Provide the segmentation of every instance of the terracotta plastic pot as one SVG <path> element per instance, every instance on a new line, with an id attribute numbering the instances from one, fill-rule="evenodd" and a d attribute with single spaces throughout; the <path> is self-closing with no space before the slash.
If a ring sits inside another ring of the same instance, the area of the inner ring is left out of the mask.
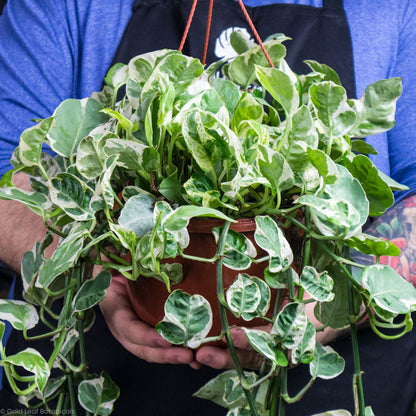
<path id="1" fill-rule="evenodd" d="M 203 296 L 210 302 L 213 313 L 213 326 L 209 336 L 219 335 L 221 328 L 216 291 L 216 265 L 212 263 L 204 263 L 181 258 L 172 261 L 183 263 L 184 278 L 182 283 L 172 286 L 172 290 L 181 289 L 190 294 L 199 294 Z M 137 281 L 128 281 L 128 292 L 135 311 L 142 320 L 154 326 L 164 318 L 164 304 L 169 294 L 164 284 L 157 280 L 149 277 L 143 278 L 139 277 Z M 190 244 L 184 253 L 195 256 L 209 258 L 214 256 L 216 251 L 216 243 L 212 231 L 213 227 L 222 226 L 224 222 L 214 219 L 197 219 L 190 222 L 188 229 L 190 236 Z M 265 252 L 256 245 L 254 239 L 255 223 L 254 219 L 246 218 L 232 224 L 231 229 L 244 234 L 255 244 L 259 257 L 265 256 Z M 236 325 L 250 327 L 265 325 L 265 321 L 258 318 L 251 321 L 246 321 L 234 317 L 231 313 L 227 312 L 230 325 Z M 225 289 L 231 285 L 239 272 L 223 266 L 223 280 Z M 249 269 L 242 271 L 252 276 L 262 277 L 267 261 L 257 264 L 253 264 Z"/>

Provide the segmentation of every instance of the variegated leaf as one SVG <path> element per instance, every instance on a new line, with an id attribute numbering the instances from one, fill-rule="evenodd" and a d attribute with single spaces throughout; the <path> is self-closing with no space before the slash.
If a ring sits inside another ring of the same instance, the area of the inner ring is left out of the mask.
<path id="1" fill-rule="evenodd" d="M 193 348 L 197 348 L 209 332 L 212 326 L 212 313 L 210 305 L 206 299 L 199 295 L 190 295 L 178 289 L 171 293 L 165 304 L 165 315 L 162 321 L 157 324 L 156 329 L 166 340 L 174 344 L 183 344 L 188 347 Z"/>
<path id="2" fill-rule="evenodd" d="M 272 218 L 267 216 L 258 216 L 254 218 L 256 222 L 255 241 L 260 247 L 267 251 L 270 257 L 269 268 L 271 272 L 278 273 L 287 270 L 293 262 L 293 253 L 291 247 L 283 233 Z"/>

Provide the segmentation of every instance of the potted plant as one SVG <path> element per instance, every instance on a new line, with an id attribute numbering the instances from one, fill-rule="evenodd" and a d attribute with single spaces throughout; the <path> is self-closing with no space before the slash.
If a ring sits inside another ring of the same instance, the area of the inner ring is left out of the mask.
<path id="1" fill-rule="evenodd" d="M 325 65 L 309 60 L 310 74 L 296 75 L 285 61 L 284 35 L 272 37 L 264 44 L 275 66 L 271 68 L 260 47 L 249 45 L 237 32 L 232 39 L 241 52 L 236 58 L 204 68 L 200 61 L 173 50 L 161 50 L 135 57 L 126 65 L 120 63 L 109 69 L 103 90 L 86 99 L 63 101 L 52 116 L 23 132 L 12 160 L 14 168 L 2 178 L 0 198 L 20 201 L 43 218 L 49 232 L 21 261 L 25 301 L 0 300 L 0 316 L 30 339 L 29 331 L 42 319 L 54 344 L 47 358 L 31 347 L 12 356 L 1 346 L 1 364 L 12 388 L 29 407 L 56 400 L 56 411 L 79 406 L 94 414 L 109 415 L 119 392 L 107 373 L 89 375 L 83 337 L 93 322 L 93 309 L 104 297 L 111 280 L 110 271 L 124 275 L 129 281 L 131 299 L 141 317 L 146 316 L 169 342 L 193 348 L 225 339 L 235 362 L 235 369 L 225 372 L 200 389 L 197 396 L 213 400 L 227 409 L 229 415 L 273 415 L 287 403 L 299 399 L 316 378 L 334 378 L 343 371 L 344 361 L 331 347 L 317 343 L 316 334 L 325 327 L 340 328 L 351 327 L 354 351 L 358 354 L 355 326 L 365 319 L 382 336 L 385 327 L 398 328 L 395 337 L 411 330 L 410 314 L 416 307 L 416 290 L 388 266 L 350 259 L 350 249 L 377 258 L 400 253 L 391 242 L 364 234 L 361 229 L 369 217 L 382 215 L 394 202 L 392 191 L 405 188 L 377 170 L 367 155 L 375 150 L 361 138 L 390 129 L 394 124 L 395 104 L 401 93 L 401 79 L 393 78 L 371 84 L 360 99 L 348 99 L 336 72 Z M 257 372 L 242 370 L 229 335 L 231 325 L 242 325 L 250 345 L 264 357 L 264 366 Z M 286 387 L 287 371 L 301 363 L 310 367 L 311 381 L 296 397 L 289 397 Z M 215 302 L 206 299 L 201 276 L 190 293 L 186 292 L 190 268 L 207 271 Z M 156 318 L 134 297 L 142 291 L 155 303 L 153 287 L 164 288 L 166 303 L 159 303 Z M 357 413 L 373 414 L 363 401 L 360 370 L 357 366 Z M 20 190 L 12 183 L 15 171 L 30 175 L 31 191 Z M 315 328 L 305 313 L 305 304 L 316 301 L 314 314 L 323 327 Z M 50 259 L 43 252 L 52 242 L 54 234 L 60 240 Z M 271 325 L 268 332 L 254 328 L 260 321 Z M 209 242 L 213 250 L 198 250 Z M 31 373 L 23 376 L 19 366 Z M 197 250 L 189 246 L 196 239 Z M 80 362 L 73 362 L 79 350 Z M 52 152 L 42 151 L 45 144 Z"/>

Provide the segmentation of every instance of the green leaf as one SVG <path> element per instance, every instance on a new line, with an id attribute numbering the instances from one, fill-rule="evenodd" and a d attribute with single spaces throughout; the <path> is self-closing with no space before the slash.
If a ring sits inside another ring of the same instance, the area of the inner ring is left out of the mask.
<path id="1" fill-rule="evenodd" d="M 333 286 L 333 280 L 326 271 L 319 273 L 317 271 L 314 267 L 309 266 L 305 266 L 302 271 L 300 278 L 300 284 L 310 296 L 314 299 L 318 301 L 324 302 L 328 302 L 334 299 L 334 293 L 332 292 Z"/>
<path id="2" fill-rule="evenodd" d="M 103 209 L 105 209 L 105 204 L 110 210 L 114 208 L 115 200 L 115 193 L 112 187 L 113 183 L 113 173 L 117 165 L 118 155 L 112 155 L 105 161 L 103 170 L 99 178 L 98 183 L 95 184 L 94 194 L 91 200 L 90 204 L 90 208 L 94 213 Z"/>
<path id="3" fill-rule="evenodd" d="M 27 129 L 21 134 L 18 148 L 20 160 L 25 166 L 39 166 L 41 163 L 41 158 L 42 146 L 46 138 L 46 136 L 50 130 L 54 122 L 54 117 L 50 117 L 43 120 L 39 123 L 34 126 Z"/>
<path id="4" fill-rule="evenodd" d="M 227 267 L 234 270 L 245 270 L 249 268 L 257 254 L 256 248 L 249 238 L 248 238 L 243 234 L 230 229 L 228 232 L 225 240 L 223 256 L 223 264 Z M 217 226 L 213 231 L 215 238 L 218 244 L 220 230 Z"/>
<path id="5" fill-rule="evenodd" d="M 161 72 L 167 74 L 171 83 L 174 84 L 177 96 L 181 94 L 189 85 L 203 73 L 204 68 L 200 61 L 197 59 L 178 54 L 171 54 L 165 56 L 160 62 L 156 69 L 157 72 Z"/>
<path id="6" fill-rule="evenodd" d="M 51 203 L 49 199 L 43 194 L 38 192 L 26 191 L 20 189 L 13 186 L 11 187 L 6 187 L 0 188 L 0 199 L 17 201 L 21 203 L 40 216 L 44 216 L 44 211 L 50 207 Z"/>
<path id="7" fill-rule="evenodd" d="M 372 406 L 367 406 L 365 409 L 365 416 L 375 416 L 375 415 L 371 407 Z"/>
<path id="8" fill-rule="evenodd" d="M 139 142 L 120 139 L 118 138 L 107 138 L 105 142 L 104 152 L 108 156 L 114 155 L 114 154 L 118 155 L 117 165 L 127 170 L 140 171 L 145 169 L 143 166 L 143 160 L 145 149 L 148 149 L 148 147 Z M 158 156 L 156 156 L 156 164 L 158 164 Z"/>
<path id="9" fill-rule="evenodd" d="M 80 141 L 77 151 L 76 160 L 76 166 L 79 172 L 87 179 L 94 179 L 100 175 L 103 170 L 104 164 L 104 144 L 107 142 L 105 137 L 98 138 L 95 136 L 88 136 Z"/>
<path id="10" fill-rule="evenodd" d="M 388 240 L 377 237 L 368 234 L 360 233 L 362 234 L 357 234 L 346 240 L 345 239 L 345 244 L 351 248 L 355 249 L 366 255 L 373 255 L 377 257 L 382 256 L 400 256 L 400 250 L 395 244 Z"/>
<path id="11" fill-rule="evenodd" d="M 165 315 L 162 321 L 157 324 L 156 329 L 166 340 L 174 344 L 183 344 L 188 347 L 193 348 L 197 348 L 209 332 L 212 326 L 212 312 L 209 302 L 200 295 L 190 295 L 178 289 L 172 292 L 165 303 Z"/>
<path id="12" fill-rule="evenodd" d="M 289 268 L 289 269 L 283 272 L 277 273 L 272 273 L 267 267 L 264 272 L 264 278 L 268 286 L 275 289 L 283 289 L 288 287 L 288 281 L 289 277 L 292 281 L 299 282 L 299 277 L 297 273 L 293 268 Z"/>
<path id="13" fill-rule="evenodd" d="M 142 194 L 132 196 L 126 203 L 121 211 L 119 219 L 119 225 L 134 232 L 137 237 L 141 237 L 152 230 L 154 225 L 153 211 L 156 200 L 151 194 Z"/>
<path id="14" fill-rule="evenodd" d="M 241 54 L 247 51 L 256 46 L 257 46 L 256 43 L 251 40 L 250 41 L 250 37 L 247 32 L 240 30 L 234 30 L 236 31 L 232 31 L 229 37 L 230 43 L 232 47 L 237 53 L 237 54 Z"/>
<path id="15" fill-rule="evenodd" d="M 300 362 L 305 363 L 309 363 L 312 359 L 315 346 L 315 330 L 313 325 L 308 319 L 306 313 L 305 306 L 303 303 L 291 302 L 284 306 L 284 307 L 279 313 L 272 327 L 271 332 L 284 347 L 293 351 L 291 359 L 293 364 Z"/>
<path id="16" fill-rule="evenodd" d="M 247 321 L 259 317 L 264 317 L 268 311 L 270 306 L 271 297 L 271 293 L 270 288 L 265 282 L 265 281 L 257 277 L 251 276 L 252 280 L 256 283 L 259 288 L 261 296 L 260 301 L 255 311 L 252 312 L 246 311 L 242 313 L 242 318 Z"/>
<path id="17" fill-rule="evenodd" d="M 323 75 L 323 80 L 327 81 L 331 81 L 337 85 L 342 85 L 342 84 L 338 75 L 335 70 L 328 66 L 329 65 L 322 64 L 316 61 L 312 60 L 305 60 L 304 62 L 314 71 Z"/>
<path id="18" fill-rule="evenodd" d="M 208 173 L 213 171 L 216 163 L 231 157 L 230 150 L 230 146 L 223 133 L 227 131 L 213 115 L 207 112 L 195 110 L 187 113 L 184 118 L 182 124 L 182 133 L 188 150 L 197 164 L 203 171 Z M 227 133 L 232 134 L 231 130 Z"/>
<path id="19" fill-rule="evenodd" d="M 167 215 L 163 218 L 162 223 L 163 228 L 169 232 L 175 231 L 179 231 L 187 226 L 191 218 L 198 217 L 212 217 L 221 219 L 225 221 L 237 222 L 219 211 L 211 208 L 200 207 L 196 206 L 181 206 L 176 209 Z"/>
<path id="20" fill-rule="evenodd" d="M 50 258 L 46 260 L 39 272 L 38 280 L 36 282 L 36 287 L 49 287 L 58 276 L 75 266 L 82 251 L 85 239 L 88 234 L 87 230 L 71 234 L 63 240 L 60 243 Z"/>
<path id="21" fill-rule="evenodd" d="M 114 403 L 117 399 L 119 397 L 120 391 L 116 384 L 111 379 L 109 375 L 105 372 L 103 372 L 100 377 L 93 379 L 85 380 L 80 383 L 78 387 L 78 398 L 79 402 L 84 409 L 96 415 L 107 416 L 112 413 Z"/>
<path id="22" fill-rule="evenodd" d="M 313 166 L 317 169 L 319 173 L 325 180 L 327 184 L 332 184 L 337 181 L 339 174 L 336 165 L 328 155 L 322 151 L 318 149 L 312 149 L 308 147 L 307 152 L 309 159 Z"/>
<path id="23" fill-rule="evenodd" d="M 281 192 L 291 188 L 294 184 L 294 177 L 292 169 L 281 153 L 271 150 L 268 146 L 258 145 L 259 155 L 258 164 L 261 174 L 270 182 L 271 188 Z"/>
<path id="24" fill-rule="evenodd" d="M 247 312 L 254 312 L 260 303 L 261 293 L 257 284 L 253 281 L 249 275 L 239 273 L 233 283 L 226 292 L 226 298 L 229 307 L 236 317 L 241 317 L 242 313 Z"/>
<path id="25" fill-rule="evenodd" d="M 267 67 L 269 64 L 265 55 L 260 46 L 252 48 L 243 54 L 241 54 L 234 59 L 227 65 L 224 67 L 224 71 L 229 79 L 245 89 L 256 80 L 256 65 Z M 283 39 L 274 39 L 264 43 L 264 45 L 273 63 L 276 63 L 286 55 L 286 48 L 281 43 Z"/>
<path id="26" fill-rule="evenodd" d="M 111 67 L 108 71 L 104 79 L 104 82 L 111 87 L 117 90 L 118 89 L 127 82 L 128 78 L 128 66 L 122 63 L 117 63 Z"/>
<path id="27" fill-rule="evenodd" d="M 349 306 L 349 290 L 348 286 L 349 278 L 338 264 L 327 265 L 328 274 L 329 272 L 332 277 L 334 282 L 333 292 L 335 296 L 333 300 L 329 302 L 317 302 L 314 309 L 314 314 L 319 322 L 332 328 L 342 329 L 350 325 L 351 320 Z M 352 292 L 353 311 L 359 311 L 362 303 L 361 297 L 356 290 Z"/>
<path id="28" fill-rule="evenodd" d="M 317 148 L 318 144 L 318 135 L 316 131 L 315 125 L 310 111 L 306 105 L 301 105 L 292 116 L 291 123 L 291 128 L 289 132 L 289 142 L 301 141 L 307 145 L 312 148 Z M 285 153 L 286 159 L 288 157 Z"/>
<path id="29" fill-rule="evenodd" d="M 77 293 L 73 301 L 73 307 L 74 311 L 82 311 L 91 308 L 101 302 L 105 298 L 106 290 L 109 286 L 111 282 L 111 274 L 107 271 L 101 271 L 98 275 L 91 279 L 85 281 Z"/>
<path id="30" fill-rule="evenodd" d="M 220 192 L 216 190 L 213 183 L 211 179 L 205 175 L 198 173 L 194 173 L 189 180 L 184 183 L 183 187 L 187 193 L 185 198 L 189 199 L 192 203 L 206 207 L 215 208 L 221 207 L 225 208 L 236 209 L 233 205 L 225 203 L 221 201 L 221 196 Z"/>
<path id="31" fill-rule="evenodd" d="M 0 342 L 4 341 L 3 340 L 3 338 L 6 326 L 5 323 L 0 320 Z"/>
<path id="32" fill-rule="evenodd" d="M 405 191 L 409 189 L 409 187 L 405 185 L 399 183 L 385 174 L 381 171 L 378 171 L 378 173 L 381 179 L 389 185 L 392 191 Z"/>
<path id="33" fill-rule="evenodd" d="M 38 314 L 34 306 L 26 302 L 17 300 L 0 299 L 0 321 L 8 321 L 16 330 L 30 329 L 36 326 L 39 320 Z"/>
<path id="34" fill-rule="evenodd" d="M 28 348 L 18 353 L 4 358 L 0 362 L 0 364 L 5 365 L 10 365 L 22 367 L 35 375 L 35 382 L 39 390 L 42 391 L 46 384 L 48 380 L 50 374 L 50 370 L 48 364 L 45 359 L 41 356 L 39 352 L 31 348 Z"/>
<path id="35" fill-rule="evenodd" d="M 304 195 L 298 198 L 297 202 L 312 207 L 312 217 L 319 230 L 323 235 L 341 238 L 349 237 L 361 231 L 361 228 L 367 220 L 369 209 L 369 204 L 364 191 L 360 183 L 343 166 L 337 165 L 339 177 L 333 184 L 326 184 L 325 191 L 321 198 L 311 195 Z"/>
<path id="36" fill-rule="evenodd" d="M 161 181 L 158 189 L 161 194 L 169 201 L 183 201 L 184 186 L 179 179 L 176 171 Z"/>
<path id="37" fill-rule="evenodd" d="M 72 218 L 78 221 L 87 221 L 95 219 L 94 211 L 90 208 L 90 203 L 93 196 L 93 191 L 87 184 L 75 176 L 69 173 L 60 173 L 49 181 L 50 198 L 57 206 L 61 208 Z"/>
<path id="38" fill-rule="evenodd" d="M 162 49 L 163 50 L 158 50 L 139 55 L 131 59 L 128 64 L 129 68 L 129 76 L 135 80 L 141 85 L 145 83 L 150 77 L 154 68 L 159 61 L 165 57 L 171 54 L 180 54 L 180 52 L 176 50 Z"/>
<path id="39" fill-rule="evenodd" d="M 273 219 L 267 216 L 259 216 L 255 217 L 256 223 L 255 240 L 258 245 L 269 253 L 270 259 L 269 268 L 271 272 L 281 272 L 287 270 L 293 262 L 293 252 L 284 234 L 273 220 Z"/>
<path id="40" fill-rule="evenodd" d="M 359 213 L 360 217 L 360 226 L 364 225 L 367 220 L 369 213 L 369 203 L 366 197 L 365 192 L 358 180 L 357 180 L 350 174 L 346 168 L 340 165 L 337 165 L 339 176 L 337 180 L 334 184 L 328 184 L 325 188 L 325 193 L 331 198 L 337 198 L 341 200 L 343 199 L 352 204 Z"/>
<path id="41" fill-rule="evenodd" d="M 47 138 L 52 149 L 57 153 L 69 159 L 73 158 L 81 140 L 88 135 L 97 126 L 104 123 L 108 120 L 108 116 L 100 112 L 102 105 L 92 98 L 87 98 L 80 100 L 72 99 L 68 99 L 62 102 L 57 108 L 54 113 L 56 122 L 49 132 Z"/>
<path id="42" fill-rule="evenodd" d="M 226 416 L 251 416 L 252 414 L 252 412 L 246 407 L 239 407 L 229 410 L 229 411 Z"/>
<path id="43" fill-rule="evenodd" d="M 218 94 L 223 101 L 228 111 L 232 114 L 237 104 L 240 99 L 241 93 L 240 89 L 233 83 L 231 81 L 221 78 L 213 78 L 209 81 L 215 89 Z"/>
<path id="44" fill-rule="evenodd" d="M 377 264 L 365 267 L 362 272 L 362 284 L 369 293 L 371 299 L 381 308 L 393 313 L 397 313 L 406 314 L 416 310 L 416 290 L 413 285 L 408 282 L 402 277 L 390 266 Z"/>
<path id="45" fill-rule="evenodd" d="M 358 137 L 365 137 L 369 135 L 379 134 L 392 128 L 395 123 L 394 119 L 396 107 L 396 103 L 402 92 L 402 82 L 401 78 L 392 78 L 378 81 L 366 87 L 364 94 L 359 100 L 350 100 L 358 116 L 354 129 L 349 133 L 353 136 Z"/>
<path id="46" fill-rule="evenodd" d="M 132 133 L 138 130 L 138 126 L 132 121 L 128 118 L 121 114 L 117 111 L 109 108 L 102 108 L 101 112 L 117 120 L 119 124 L 126 132 L 131 133 Z"/>
<path id="47" fill-rule="evenodd" d="M 263 86 L 271 95 L 283 108 L 287 116 L 291 115 L 296 111 L 299 106 L 300 101 L 296 86 L 292 82 L 292 81 L 288 75 L 282 71 L 276 68 L 262 68 L 258 66 L 256 68 L 256 75 Z"/>
<path id="48" fill-rule="evenodd" d="M 57 391 L 63 384 L 66 380 L 66 376 L 60 376 L 62 377 L 54 378 L 49 378 L 42 392 L 41 391 L 41 396 L 43 400 L 50 398 L 53 394 L 57 392 Z"/>
<path id="49" fill-rule="evenodd" d="M 325 81 L 323 82 L 312 85 L 309 90 L 310 99 L 316 111 L 323 130 L 328 137 L 339 137 L 347 134 L 354 124 L 356 120 L 356 115 L 354 111 L 347 103 L 347 98 L 345 89 L 341 86 L 337 85 L 331 81 Z"/>
<path id="50" fill-rule="evenodd" d="M 238 167 L 237 173 L 234 176 L 231 181 L 221 183 L 221 187 L 225 196 L 234 199 L 238 198 L 238 194 L 245 188 L 252 187 L 256 187 L 260 184 L 267 186 L 269 183 L 257 170 L 253 164 L 241 163 Z"/>
<path id="51" fill-rule="evenodd" d="M 298 363 L 309 364 L 313 359 L 316 341 L 316 331 L 314 325 L 308 321 L 307 325 L 304 332 L 301 337 L 296 347 L 292 352 L 291 360 L 294 364 Z"/>
<path id="52" fill-rule="evenodd" d="M 244 331 L 251 346 L 258 352 L 273 362 L 276 366 L 285 367 L 289 364 L 284 353 L 280 350 L 278 345 L 270 334 L 264 331 L 252 329 L 243 328 Z"/>
<path id="53" fill-rule="evenodd" d="M 323 379 L 331 379 L 336 377 L 344 371 L 345 363 L 344 359 L 337 354 L 330 346 L 324 346 L 318 343 L 316 345 L 314 357 L 313 361 L 310 363 L 309 367 L 310 373 L 313 378 L 317 377 Z"/>
<path id="54" fill-rule="evenodd" d="M 351 150 L 356 153 L 361 153 L 366 155 L 370 154 L 374 155 L 378 154 L 377 150 L 370 144 L 363 140 L 355 139 L 351 141 Z"/>
<path id="55" fill-rule="evenodd" d="M 234 370 L 227 370 L 218 375 L 207 383 L 193 395 L 197 397 L 210 400 L 219 405 L 228 409 L 243 406 L 247 403 L 247 401 L 240 383 L 237 372 Z M 256 381 L 257 375 L 253 372 L 249 372 L 245 371 L 244 374 L 248 382 L 252 383 Z"/>
<path id="56" fill-rule="evenodd" d="M 298 199 L 297 202 L 311 207 L 312 218 L 315 224 L 321 233 L 326 236 L 330 236 L 334 238 L 343 239 L 348 236 L 353 235 L 360 230 L 360 217 L 359 213 L 352 204 L 347 201 L 336 199 L 324 199 L 311 195 L 304 195 Z"/>
<path id="57" fill-rule="evenodd" d="M 240 123 L 236 131 L 237 135 L 241 138 L 241 142 L 243 150 L 243 156 L 245 161 L 250 161 L 254 159 L 257 155 L 258 150 L 258 146 L 262 144 L 270 144 L 270 134 L 269 130 L 266 125 L 261 123 L 254 120 L 245 120 Z"/>
<path id="58" fill-rule="evenodd" d="M 327 411 L 327 412 L 311 415 L 314 416 L 352 416 L 350 412 L 349 411 L 340 409 L 340 410 Z"/>
<path id="59" fill-rule="evenodd" d="M 110 230 L 114 233 L 115 238 L 121 243 L 123 247 L 133 252 L 135 251 L 137 243 L 137 238 L 133 230 L 122 226 L 118 224 L 109 223 Z"/>
<path id="60" fill-rule="evenodd" d="M 377 216 L 381 215 L 394 204 L 394 199 L 392 191 L 388 185 L 379 174 L 379 171 L 367 156 L 363 155 L 356 155 L 346 166 L 349 171 L 361 184 L 365 192 L 369 202 L 369 216 Z"/>
<path id="61" fill-rule="evenodd" d="M 232 126 L 233 130 L 237 129 L 241 122 L 248 120 L 254 120 L 260 123 L 262 122 L 264 114 L 263 106 L 250 94 L 244 93 L 241 97 L 234 110 L 232 122 Z"/>

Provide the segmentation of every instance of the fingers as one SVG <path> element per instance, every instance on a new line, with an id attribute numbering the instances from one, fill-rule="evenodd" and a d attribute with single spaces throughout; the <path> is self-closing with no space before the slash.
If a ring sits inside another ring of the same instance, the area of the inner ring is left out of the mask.
<path id="1" fill-rule="evenodd" d="M 263 361 L 263 357 L 254 350 L 249 343 L 243 328 L 231 328 L 231 336 L 240 362 L 242 367 L 248 369 L 259 369 Z M 234 362 L 228 349 L 218 348 L 210 346 L 203 346 L 196 352 L 196 362 L 209 366 L 216 369 L 220 369 L 235 368 Z M 270 325 L 261 327 L 257 327 L 258 330 L 270 331 Z"/>
<path id="2" fill-rule="evenodd" d="M 208 346 L 202 346 L 196 353 L 196 361 L 201 364 L 206 365 L 215 369 L 224 369 L 235 368 L 234 363 L 228 349 L 224 349 Z M 237 354 L 242 367 L 248 369 L 259 369 L 263 361 L 263 357 L 253 350 L 237 350 Z"/>
<path id="3" fill-rule="evenodd" d="M 107 291 L 106 297 L 100 305 L 103 315 L 110 330 L 116 339 L 120 342 L 123 347 L 136 356 L 149 362 L 179 364 L 187 364 L 196 369 L 201 365 L 195 361 L 193 351 L 186 348 L 174 346 L 161 337 L 154 328 L 141 321 L 133 309 L 126 291 L 124 278 L 119 279 L 116 275 Z"/>
<path id="4" fill-rule="evenodd" d="M 247 350 L 251 350 L 252 348 L 243 329 L 241 328 L 236 327 L 231 329 L 231 336 L 234 344 L 236 348 Z M 260 331 L 270 332 L 271 326 L 272 325 L 267 325 L 265 326 L 261 326 L 253 328 L 251 329 L 262 330 Z"/>

